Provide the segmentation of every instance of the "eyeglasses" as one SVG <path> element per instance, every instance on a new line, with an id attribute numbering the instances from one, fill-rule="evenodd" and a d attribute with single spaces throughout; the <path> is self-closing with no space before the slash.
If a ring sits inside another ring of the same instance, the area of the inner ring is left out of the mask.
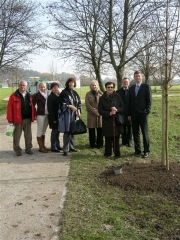
<path id="1" fill-rule="evenodd" d="M 106 88 L 111 88 L 111 89 L 115 87 L 108 87 Z"/>

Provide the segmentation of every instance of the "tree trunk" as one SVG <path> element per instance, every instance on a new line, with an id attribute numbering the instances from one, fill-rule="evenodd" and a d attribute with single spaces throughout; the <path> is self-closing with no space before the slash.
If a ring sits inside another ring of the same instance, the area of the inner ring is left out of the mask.
<path id="1" fill-rule="evenodd" d="M 118 66 L 116 73 L 117 81 L 117 87 L 118 89 L 122 87 L 122 80 L 124 76 L 124 66 L 122 67 L 119 68 Z"/>
<path id="2" fill-rule="evenodd" d="M 166 114 L 164 113 L 166 113 L 166 109 L 165 94 L 165 87 L 166 86 L 162 85 L 162 148 L 161 159 L 162 165 L 164 165 L 165 167 L 166 163 L 166 154 L 165 141 L 166 143 L 165 138 L 165 134 L 166 130 L 165 132 L 166 126 L 166 117 L 165 119 Z"/>
<path id="3" fill-rule="evenodd" d="M 100 71 L 99 69 L 101 68 L 96 68 L 95 71 L 97 82 L 98 80 L 100 90 L 103 92 L 105 91 L 104 85 L 103 85 Z"/>
<path id="4" fill-rule="evenodd" d="M 166 121 L 165 136 L 165 146 L 166 152 L 165 150 L 166 154 L 166 169 L 169 170 L 169 163 L 168 148 L 168 130 L 169 114 L 169 106 L 168 91 L 168 82 L 166 82 L 165 95 L 166 111 Z"/>

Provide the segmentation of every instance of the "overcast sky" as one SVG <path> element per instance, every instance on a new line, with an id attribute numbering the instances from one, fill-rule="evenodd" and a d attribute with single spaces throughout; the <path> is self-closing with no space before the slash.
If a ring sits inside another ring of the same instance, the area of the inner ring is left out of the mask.
<path id="1" fill-rule="evenodd" d="M 27 68 L 30 69 L 40 72 L 51 72 L 52 66 L 57 73 L 65 72 L 74 73 L 74 70 L 72 65 L 73 64 L 68 61 L 66 63 L 65 61 L 54 57 L 52 52 L 49 50 L 41 50 L 41 54 L 37 55 L 30 55 L 30 61 L 32 61 L 28 64 Z M 51 31 L 51 27 L 49 27 L 48 20 L 47 16 L 44 15 L 40 16 L 41 25 L 46 26 L 47 32 Z M 37 2 L 39 2 L 44 5 L 45 4 L 48 2 L 52 2 L 55 0 L 40 0 Z"/>
<path id="2" fill-rule="evenodd" d="M 39 55 L 32 55 L 31 58 L 31 62 L 28 66 L 28 68 L 39 72 L 51 72 L 51 69 L 54 68 L 55 72 L 59 73 L 64 72 L 74 73 L 74 70 L 72 65 L 69 61 L 65 62 L 62 60 L 55 58 L 50 51 L 46 50 L 45 50 Z"/>

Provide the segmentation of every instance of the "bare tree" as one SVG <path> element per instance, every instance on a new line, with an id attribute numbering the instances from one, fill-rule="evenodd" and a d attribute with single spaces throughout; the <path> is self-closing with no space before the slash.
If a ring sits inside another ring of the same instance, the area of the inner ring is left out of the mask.
<path id="1" fill-rule="evenodd" d="M 17 66 L 21 63 L 27 60 L 27 56 L 39 47 L 42 46 L 41 39 L 41 32 L 36 21 L 38 17 L 37 14 L 38 5 L 31 1 L 25 0 L 2 0 L 0 7 L 0 69 L 9 68 L 7 67 Z"/>
<path id="2" fill-rule="evenodd" d="M 128 63 L 128 67 L 130 68 L 139 69 L 143 74 L 145 78 L 145 83 L 150 83 L 150 80 L 154 79 L 151 77 L 156 73 L 157 69 L 156 67 L 158 62 L 157 54 L 157 50 L 156 43 L 158 40 L 158 35 L 152 44 L 149 44 L 149 46 L 141 51 L 137 56 Z M 146 24 L 142 27 L 146 30 L 139 36 L 137 34 L 136 39 L 136 41 L 134 41 L 134 48 L 139 49 L 140 49 L 142 45 L 146 45 L 149 41 L 149 38 L 153 39 L 154 35 L 154 34 L 152 31 L 152 23 L 150 24 Z"/>
<path id="3" fill-rule="evenodd" d="M 124 77 L 125 66 L 132 61 L 136 57 L 151 46 L 157 39 L 150 35 L 147 41 L 140 41 L 140 36 L 143 37 L 145 31 L 144 25 L 149 23 L 148 21 L 155 10 L 156 9 L 160 8 L 162 4 L 153 5 L 152 1 L 143 0 L 145 1 L 129 0 L 106 0 L 109 4 L 108 21 L 109 23 L 107 31 L 108 36 L 110 61 L 116 73 L 118 85 L 120 88 L 123 75 Z M 135 45 L 135 42 L 139 42 L 139 46 Z"/>
<path id="4" fill-rule="evenodd" d="M 104 88 L 102 84 L 101 72 L 103 71 L 103 60 L 106 56 L 104 49 L 107 42 L 107 38 L 105 34 L 101 31 L 101 26 L 104 19 L 106 7 L 106 1 L 86 0 L 82 1 L 68 0 L 66 1 L 61 1 L 50 4 L 48 9 L 52 19 L 53 23 L 57 30 L 54 36 L 52 36 L 54 43 L 54 47 L 56 51 L 59 50 L 59 56 L 61 57 L 73 59 L 76 63 L 78 70 L 86 70 L 86 72 L 90 70 L 95 73 L 95 77 L 99 82 L 100 87 L 103 91 Z"/>

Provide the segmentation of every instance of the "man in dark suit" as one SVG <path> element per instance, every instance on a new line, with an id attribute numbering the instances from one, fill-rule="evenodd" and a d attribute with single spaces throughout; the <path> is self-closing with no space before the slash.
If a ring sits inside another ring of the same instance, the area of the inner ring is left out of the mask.
<path id="1" fill-rule="evenodd" d="M 125 121 L 123 125 L 123 129 L 124 133 L 122 135 L 122 145 L 128 145 L 126 146 L 131 147 L 132 145 L 132 126 L 131 121 L 128 120 L 128 110 L 127 112 L 128 107 L 129 91 L 129 82 L 128 78 L 123 78 L 122 84 L 122 88 L 116 91 L 121 97 L 122 100 L 125 106 L 124 117 L 125 117 Z"/>
<path id="2" fill-rule="evenodd" d="M 136 84 L 132 86 L 129 88 L 128 119 L 130 121 L 132 121 L 132 126 L 134 142 L 135 152 L 135 156 L 137 156 L 141 155 L 140 136 L 140 127 L 142 133 L 143 139 L 144 153 L 143 157 L 146 158 L 148 157 L 150 151 L 148 129 L 148 115 L 150 112 L 151 105 L 152 101 L 152 95 L 150 86 L 148 84 L 142 83 L 142 75 L 140 71 L 135 71 L 134 75 L 134 79 Z"/>

